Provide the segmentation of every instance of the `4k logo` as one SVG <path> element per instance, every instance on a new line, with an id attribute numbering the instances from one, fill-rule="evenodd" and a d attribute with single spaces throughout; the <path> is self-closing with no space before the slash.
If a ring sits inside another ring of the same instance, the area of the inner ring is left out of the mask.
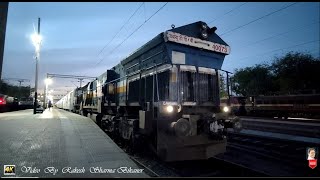
<path id="1" fill-rule="evenodd" d="M 15 175 L 15 165 L 4 165 L 4 175 Z"/>

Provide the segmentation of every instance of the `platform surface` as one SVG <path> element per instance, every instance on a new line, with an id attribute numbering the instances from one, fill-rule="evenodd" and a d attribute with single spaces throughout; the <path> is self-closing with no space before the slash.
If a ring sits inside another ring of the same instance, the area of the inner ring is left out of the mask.
<path id="1" fill-rule="evenodd" d="M 56 109 L 46 110 L 41 114 L 34 114 L 32 109 L 12 112 L 0 113 L 0 177 L 137 177 L 148 177 L 143 168 L 138 167 L 121 148 L 120 148 L 90 119 L 67 111 Z M 4 168 L 10 169 L 7 173 L 12 170 L 12 166 L 4 166 L 6 165 L 15 165 L 15 175 L 5 175 Z"/>

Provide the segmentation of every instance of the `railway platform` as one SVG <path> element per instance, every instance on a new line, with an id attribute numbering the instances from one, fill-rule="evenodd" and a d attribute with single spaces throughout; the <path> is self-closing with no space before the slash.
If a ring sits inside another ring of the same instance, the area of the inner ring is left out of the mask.
<path id="1" fill-rule="evenodd" d="M 89 118 L 65 111 L 57 109 L 46 110 L 41 114 L 34 114 L 32 109 L 5 113 L 0 113 L 0 177 L 98 177 L 133 177 L 137 178 L 149 177 L 145 172 L 143 168 L 138 167 L 121 148 L 120 148 Z"/>

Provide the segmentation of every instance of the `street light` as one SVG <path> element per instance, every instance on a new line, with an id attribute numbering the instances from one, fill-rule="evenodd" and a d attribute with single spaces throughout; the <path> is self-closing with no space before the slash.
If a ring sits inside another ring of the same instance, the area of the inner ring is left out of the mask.
<path id="1" fill-rule="evenodd" d="M 39 34 L 34 33 L 34 34 L 31 35 L 31 38 L 32 42 L 35 47 L 36 54 L 37 53 L 41 52 L 40 51 L 40 47 L 42 39 L 42 36 Z"/>
<path id="2" fill-rule="evenodd" d="M 45 89 L 44 96 L 45 94 L 44 101 L 44 108 L 46 108 L 46 105 L 48 93 L 48 85 L 52 84 L 52 79 L 50 78 L 46 78 L 45 81 Z"/>
<path id="3" fill-rule="evenodd" d="M 35 94 L 34 109 L 33 114 L 36 114 L 37 102 L 37 96 L 38 80 L 38 62 L 40 59 L 40 47 L 42 38 L 40 34 L 40 18 L 38 18 L 38 32 L 37 34 L 35 33 L 31 35 L 31 39 L 33 44 L 35 47 L 35 53 L 36 67 L 35 84 Z"/>
<path id="4" fill-rule="evenodd" d="M 50 78 L 46 78 L 45 81 L 46 84 L 48 85 L 52 84 L 52 79 Z"/>

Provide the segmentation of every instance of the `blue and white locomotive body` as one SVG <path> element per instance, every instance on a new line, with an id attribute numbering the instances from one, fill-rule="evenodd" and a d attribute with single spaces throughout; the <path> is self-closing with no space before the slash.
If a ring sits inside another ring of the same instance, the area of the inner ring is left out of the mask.
<path id="1" fill-rule="evenodd" d="M 79 108 L 83 115 L 96 114 L 96 123 L 113 136 L 128 140 L 134 149 L 138 149 L 142 142 L 151 145 L 156 153 L 165 161 L 171 161 L 195 159 L 207 159 L 225 151 L 226 147 L 226 131 L 228 127 L 240 128 L 240 122 L 234 117 L 220 109 L 219 86 L 219 75 L 225 56 L 230 53 L 230 47 L 215 32 L 217 27 L 209 28 L 206 23 L 200 21 L 180 27 L 173 28 L 158 35 L 115 66 L 108 70 L 94 81 L 90 82 L 84 90 L 82 103 Z"/>

